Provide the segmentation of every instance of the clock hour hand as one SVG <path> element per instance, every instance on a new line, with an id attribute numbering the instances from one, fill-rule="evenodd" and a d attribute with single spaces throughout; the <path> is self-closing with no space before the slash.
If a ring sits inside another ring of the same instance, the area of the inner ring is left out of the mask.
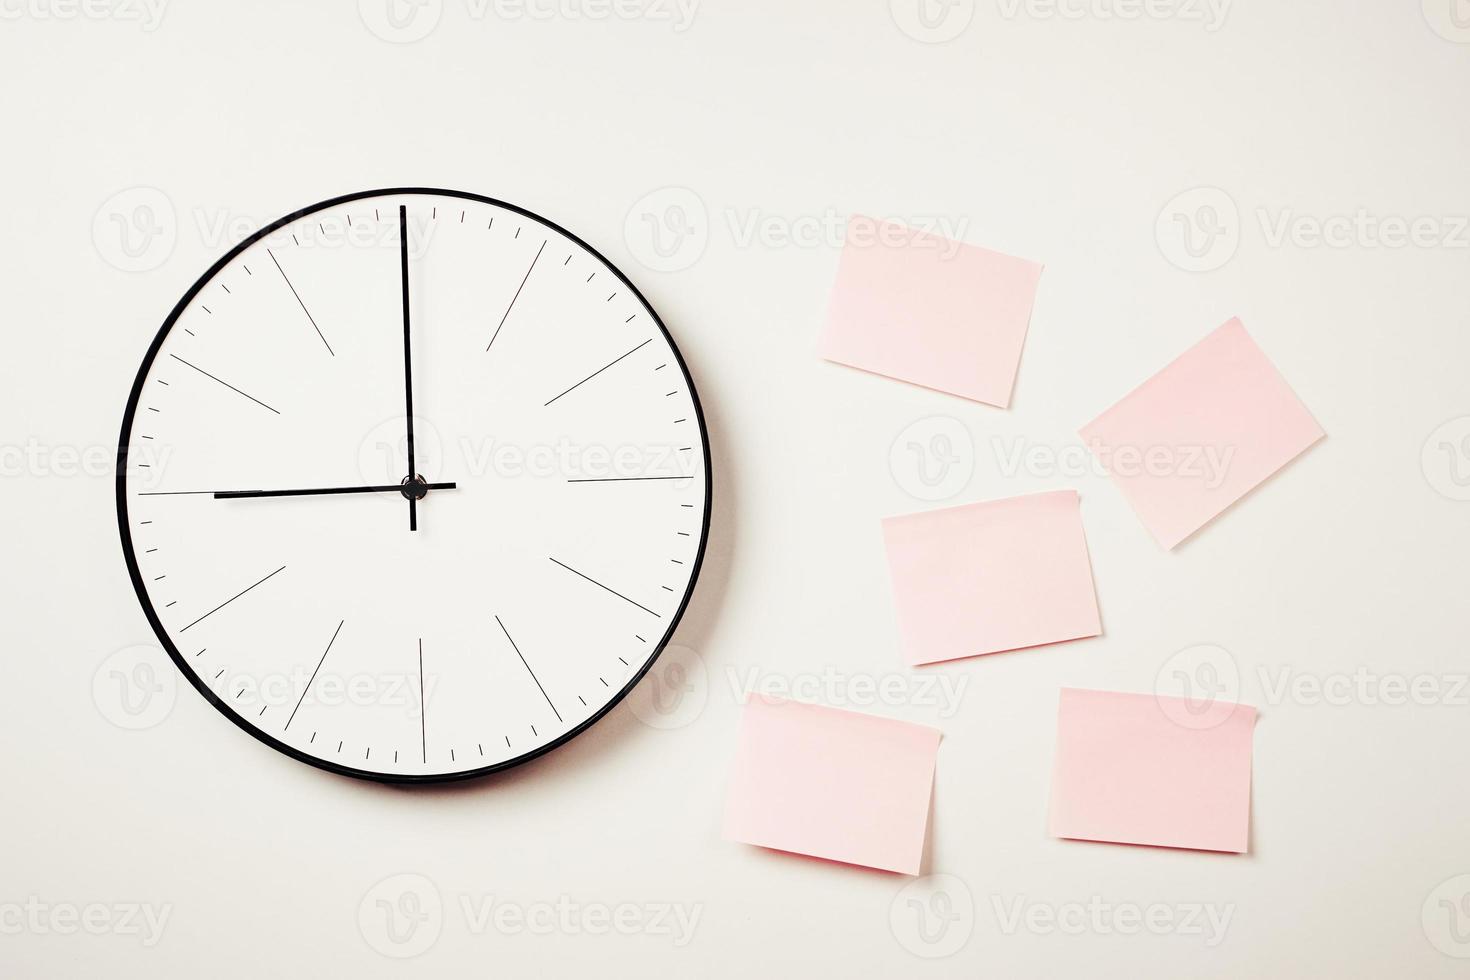
<path id="1" fill-rule="evenodd" d="M 456 489 L 456 482 L 425 483 L 419 480 L 406 480 L 402 483 L 390 485 L 270 490 L 248 490 L 214 491 L 214 499 L 222 499 L 343 494 L 399 492 L 412 502 L 422 498 L 429 490 Z"/>

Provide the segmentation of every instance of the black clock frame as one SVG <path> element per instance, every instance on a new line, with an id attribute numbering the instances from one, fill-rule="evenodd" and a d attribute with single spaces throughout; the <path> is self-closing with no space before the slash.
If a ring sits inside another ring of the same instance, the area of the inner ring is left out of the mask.
<path id="1" fill-rule="evenodd" d="M 689 603 L 701 571 L 711 524 L 713 478 L 707 427 L 698 393 L 680 350 L 656 311 L 626 275 L 590 244 L 553 221 L 516 205 L 471 192 L 427 187 L 401 187 L 370 190 L 339 196 L 299 209 L 263 227 L 233 247 L 196 280 L 169 313 L 148 349 L 129 394 L 119 437 L 115 491 L 119 532 L 127 569 L 140 604 L 156 636 L 179 670 L 211 705 L 254 738 L 289 757 L 332 773 L 377 782 L 400 784 L 433 784 L 473 779 L 521 765 L 560 747 L 592 726 L 623 700 L 656 662 L 675 631 Z M 130 530 L 126 480 L 131 432 L 145 380 L 163 343 L 184 309 L 214 276 L 244 250 L 276 230 L 310 214 L 360 199 L 388 195 L 434 195 L 463 199 L 499 207 L 537 221 L 574 242 L 603 263 L 643 305 L 669 344 L 691 396 L 700 433 L 705 473 L 705 489 L 700 538 L 687 587 L 674 614 L 647 661 L 611 699 L 587 719 L 553 741 L 514 758 L 488 766 L 447 774 L 391 774 L 346 766 L 308 755 L 256 728 L 236 713 L 192 670 L 165 629 L 145 587 Z"/>

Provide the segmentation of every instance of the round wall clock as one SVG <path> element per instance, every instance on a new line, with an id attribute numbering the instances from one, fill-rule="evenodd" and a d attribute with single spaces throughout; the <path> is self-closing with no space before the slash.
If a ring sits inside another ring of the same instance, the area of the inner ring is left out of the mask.
<path id="1" fill-rule="evenodd" d="M 115 502 L 127 565 L 145 615 L 180 670 L 215 707 L 254 737 L 299 760 L 342 774 L 387 781 L 416 782 L 470 777 L 524 762 L 575 737 L 615 705 L 651 666 L 681 617 L 697 578 L 710 523 L 709 449 L 698 398 L 681 356 L 655 312 L 624 275 L 577 236 L 522 208 L 466 192 L 412 188 L 357 193 L 314 205 L 265 227 L 218 260 L 177 303 L 148 349 L 131 391 L 121 429 Z"/>

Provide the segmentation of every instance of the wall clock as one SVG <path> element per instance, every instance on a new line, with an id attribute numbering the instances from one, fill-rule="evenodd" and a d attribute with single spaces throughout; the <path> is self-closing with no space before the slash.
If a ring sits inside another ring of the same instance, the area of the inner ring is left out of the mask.
<path id="1" fill-rule="evenodd" d="M 384 781 L 417 782 L 469 777 L 521 763 L 568 741 L 608 711 L 648 670 L 679 621 L 699 572 L 710 521 L 709 449 L 699 401 L 681 355 L 652 308 L 623 274 L 578 237 L 527 210 L 472 193 L 414 188 L 363 192 L 319 203 L 269 225 L 219 259 L 176 304 L 150 346 L 131 390 L 120 435 L 116 498 L 122 546 L 138 598 L 162 645 L 201 694 L 246 732 L 290 756 L 334 772 Z"/>

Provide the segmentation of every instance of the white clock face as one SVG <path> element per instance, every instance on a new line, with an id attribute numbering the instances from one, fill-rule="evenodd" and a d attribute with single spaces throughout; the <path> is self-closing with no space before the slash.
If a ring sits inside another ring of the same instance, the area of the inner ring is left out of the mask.
<path id="1" fill-rule="evenodd" d="M 693 589 L 709 525 L 708 449 L 699 403 L 684 364 L 656 315 L 626 278 L 578 238 L 519 208 L 456 191 L 396 190 L 349 196 L 316 206 L 268 228 L 229 254 L 185 296 L 163 326 L 137 377 L 122 429 L 117 494 L 123 547 L 143 608 L 172 658 L 219 709 L 260 739 L 298 758 L 348 775 L 407 781 L 454 778 L 511 765 L 558 745 L 597 719 L 636 682 L 668 639 Z"/>

